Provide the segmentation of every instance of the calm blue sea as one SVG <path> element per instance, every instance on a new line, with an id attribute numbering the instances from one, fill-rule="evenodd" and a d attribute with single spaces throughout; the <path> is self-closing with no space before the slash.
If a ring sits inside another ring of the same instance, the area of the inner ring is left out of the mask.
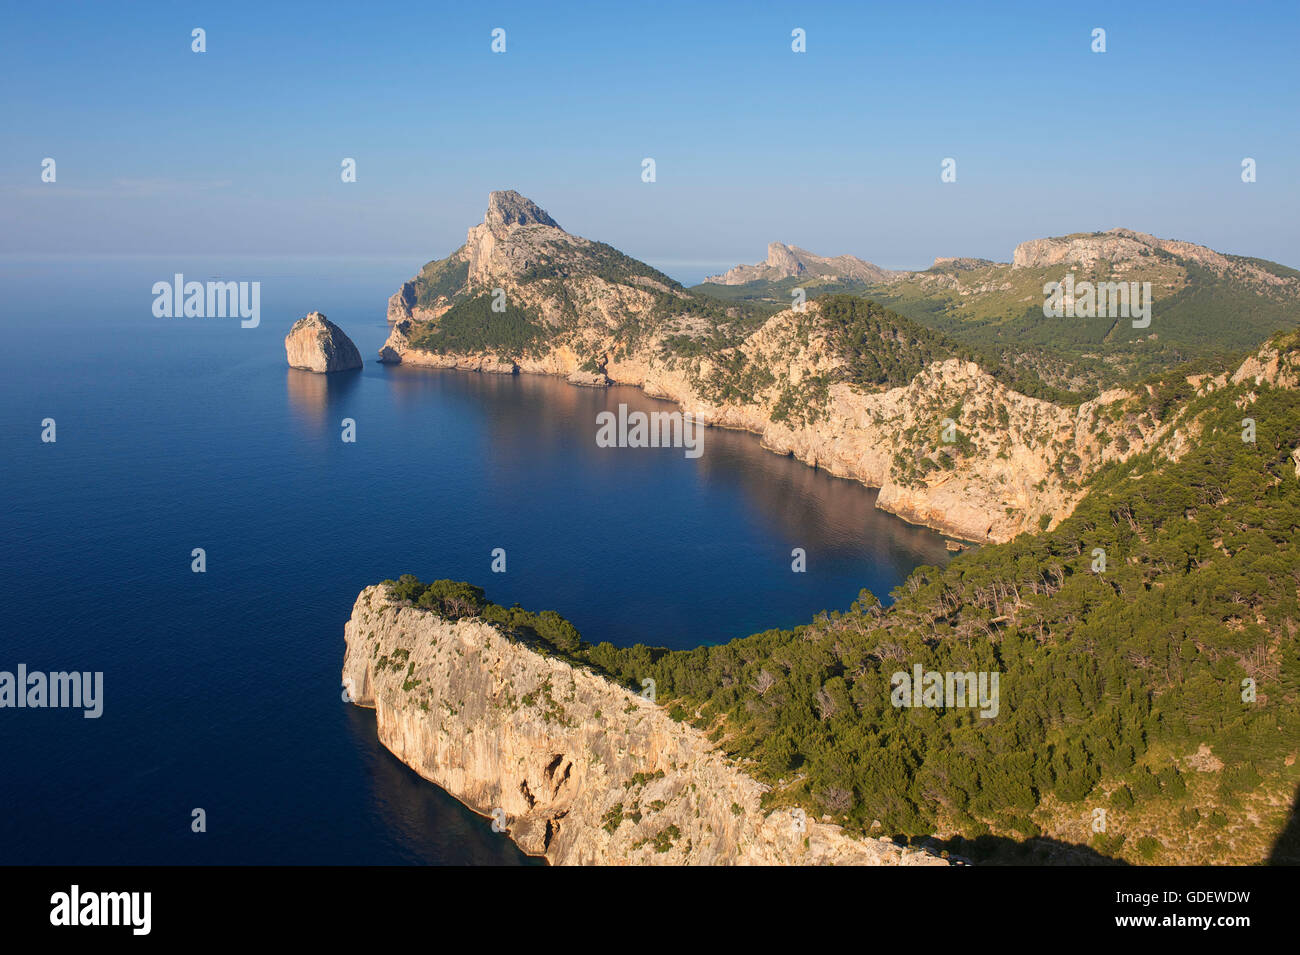
<path id="1" fill-rule="evenodd" d="M 673 449 L 599 449 L 594 442 L 596 413 L 617 406 L 672 409 L 631 389 L 590 390 L 528 375 L 514 378 L 380 366 L 372 359 L 386 335 L 384 301 L 421 263 L 414 260 L 0 259 L 0 329 L 7 359 L 0 380 L 0 434 L 4 446 L 0 560 L 0 669 L 104 671 L 104 715 L 93 721 L 72 710 L 0 709 L 0 863 L 516 863 L 526 860 L 487 823 L 405 768 L 377 744 L 372 714 L 341 702 L 342 625 L 361 587 L 405 572 L 475 581 L 497 602 L 562 612 L 591 640 L 688 647 L 806 621 L 821 608 L 846 608 L 864 585 L 883 597 L 915 566 L 947 560 L 942 538 L 873 509 L 874 492 L 761 450 L 755 436 L 709 429 L 696 461 Z M 261 325 L 244 330 L 235 319 L 154 319 L 150 286 L 178 272 L 187 278 L 261 281 Z M 282 341 L 292 321 L 315 308 L 343 327 L 368 359 L 362 371 L 326 377 L 287 369 Z M 793 547 L 807 550 L 807 573 L 790 572 Z M 191 550 L 206 549 L 207 573 L 191 573 Z M 491 550 L 507 552 L 507 573 L 490 573 Z M 356 420 L 356 444 L 340 440 L 342 418 Z M 206 810 L 207 832 L 191 833 L 192 809 Z M 39 440 L 44 418 L 56 419 L 57 442 Z"/>

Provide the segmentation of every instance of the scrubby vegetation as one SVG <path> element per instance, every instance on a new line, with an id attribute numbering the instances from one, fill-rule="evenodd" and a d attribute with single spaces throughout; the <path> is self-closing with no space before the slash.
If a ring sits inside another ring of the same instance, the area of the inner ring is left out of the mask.
<path id="1" fill-rule="evenodd" d="M 454 258 L 449 258 L 428 263 L 414 279 L 417 305 L 426 308 L 431 307 L 444 299 L 450 299 L 465 289 L 468 277 L 468 262 Z"/>
<path id="2" fill-rule="evenodd" d="M 578 633 L 571 623 L 553 611 L 529 612 L 516 605 L 508 608 L 489 602 L 482 588 L 467 583 L 442 579 L 425 584 L 413 575 L 405 574 L 395 581 L 389 580 L 383 582 L 393 598 L 434 612 L 447 619 L 477 617 L 495 625 L 509 635 L 539 642 L 561 654 L 573 654 L 585 646 Z"/>
<path id="3" fill-rule="evenodd" d="M 1117 384 L 1129 385 L 1191 361 L 1220 359 L 1256 344 L 1278 329 L 1295 327 L 1300 321 L 1300 304 L 1294 288 L 1268 289 L 1167 254 L 1152 255 L 1138 273 L 1125 277 L 1152 281 L 1154 301 L 1150 328 L 1136 329 L 1128 319 L 1044 318 L 1042 284 L 1060 279 L 1066 268 L 1019 268 L 996 264 L 961 274 L 959 287 L 919 277 L 865 291 L 874 299 L 932 329 L 1007 363 L 1029 368 L 1050 384 L 1092 391 Z M 1073 269 L 1077 281 L 1107 281 L 1113 278 L 1113 268 L 1104 261 L 1091 270 Z M 1293 270 L 1270 262 L 1238 258 L 1282 278 L 1293 278 Z"/>
<path id="4" fill-rule="evenodd" d="M 513 357 L 536 351 L 543 335 L 543 327 L 531 311 L 508 303 L 502 312 L 492 311 L 493 296 L 486 293 L 455 303 L 436 323 L 412 336 L 411 347 L 439 353 L 487 351 Z"/>
<path id="5" fill-rule="evenodd" d="M 1032 370 L 1002 361 L 994 353 L 966 345 L 917 323 L 871 300 L 845 295 L 832 295 L 818 301 L 821 313 L 831 332 L 831 342 L 847 363 L 847 380 L 860 385 L 886 387 L 905 386 L 930 363 L 954 358 L 975 363 L 1003 384 L 1023 394 L 1068 406 L 1076 406 L 1093 395 L 1068 391 L 1046 385 Z"/>

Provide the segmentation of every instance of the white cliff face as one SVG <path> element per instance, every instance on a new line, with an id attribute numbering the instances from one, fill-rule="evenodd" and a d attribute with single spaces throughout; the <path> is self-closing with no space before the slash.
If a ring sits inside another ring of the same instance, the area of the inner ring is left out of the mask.
<path id="1" fill-rule="evenodd" d="M 355 345 L 342 330 L 319 312 L 313 312 L 294 323 L 285 339 L 285 346 L 288 363 L 292 367 L 319 373 L 325 373 L 360 368 L 363 363 L 359 352 Z"/>
<path id="2" fill-rule="evenodd" d="M 733 765 L 699 730 L 671 719 L 663 708 L 595 674 L 514 643 L 480 620 L 447 621 L 425 610 L 395 605 L 380 585 L 361 592 L 345 629 L 344 681 L 357 704 L 375 708 L 380 742 L 414 770 L 484 816 L 505 810 L 509 836 L 525 851 L 557 864 L 777 864 L 944 865 L 945 859 L 879 839 L 859 839 L 809 817 L 801 821 L 788 810 L 765 811 L 760 804 L 765 787 Z"/>
<path id="3" fill-rule="evenodd" d="M 470 284 L 486 288 L 511 281 L 530 267 L 540 264 L 544 256 L 558 254 L 592 246 L 590 241 L 567 233 L 544 210 L 515 191 L 491 192 L 484 221 L 468 230 L 464 253 L 469 265 Z"/>

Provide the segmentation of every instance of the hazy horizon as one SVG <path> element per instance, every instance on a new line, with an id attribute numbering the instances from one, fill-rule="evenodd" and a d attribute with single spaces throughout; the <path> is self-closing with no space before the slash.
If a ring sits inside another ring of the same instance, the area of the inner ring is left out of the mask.
<path id="1" fill-rule="evenodd" d="M 343 32 L 327 7 L 237 4 L 201 9 L 135 4 L 127 31 L 114 8 L 13 9 L 0 42 L 7 147 L 0 156 L 0 252 L 248 254 L 378 254 L 436 258 L 458 248 L 494 189 L 516 189 L 548 210 L 564 228 L 650 262 L 754 263 L 775 240 L 827 255 L 852 254 L 889 268 L 919 268 L 943 254 L 1006 259 L 1026 239 L 1121 226 L 1299 266 L 1296 100 L 1300 72 L 1290 42 L 1300 14 L 1292 5 L 1258 4 L 1223 14 L 1172 4 L 1097 4 L 1084 13 L 1013 5 L 995 11 L 947 4 L 925 11 L 765 6 L 717 10 L 670 2 L 652 10 L 544 11 L 513 3 L 480 10 L 383 3 L 353 11 Z M 957 159 L 957 182 L 940 183 L 941 161 Z M 1240 181 L 1245 156 L 1258 162 L 1257 182 Z M 1106 29 L 1107 52 L 1091 52 L 1092 30 Z M 656 160 L 656 182 L 641 182 L 642 159 Z M 492 30 L 506 30 L 506 52 L 492 53 Z M 345 158 L 356 159 L 356 182 L 340 181 Z M 206 52 L 191 51 L 193 28 L 205 29 Z M 57 162 L 56 182 L 40 179 L 45 157 Z M 795 28 L 806 31 L 806 53 L 790 49 Z"/>

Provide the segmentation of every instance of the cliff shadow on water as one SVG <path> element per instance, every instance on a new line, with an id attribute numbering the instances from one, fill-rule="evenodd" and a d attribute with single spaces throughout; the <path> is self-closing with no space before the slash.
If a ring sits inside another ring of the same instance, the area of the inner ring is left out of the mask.
<path id="1" fill-rule="evenodd" d="M 405 861 L 417 864 L 459 865 L 546 865 L 545 859 L 526 854 L 504 834 L 493 832 L 482 816 L 439 787 L 433 786 L 377 741 L 376 717 L 373 708 L 347 707 L 351 735 L 366 743 L 371 810 L 383 822 L 394 852 L 401 854 Z M 339 862 L 347 862 L 345 850 L 341 849 Z"/>
<path id="2" fill-rule="evenodd" d="M 356 391 L 361 382 L 363 372 L 361 368 L 322 374 L 295 368 L 287 368 L 286 373 L 286 388 L 291 406 L 300 419 L 316 423 L 322 422 L 331 408 L 342 403 L 346 398 Z"/>
<path id="3" fill-rule="evenodd" d="M 678 448 L 607 448 L 596 445 L 597 416 L 603 412 L 673 413 L 682 410 L 675 402 L 654 398 L 635 386 L 583 387 L 550 376 L 524 373 L 512 375 L 401 365 L 383 366 L 396 406 L 412 416 L 436 403 L 446 405 L 449 414 L 483 429 L 479 462 L 498 489 L 494 503 L 507 511 L 521 502 L 506 499 L 510 482 L 499 477 L 514 469 L 557 459 L 565 461 L 572 495 L 580 495 L 591 539 L 583 544 L 599 552 L 613 536 L 632 548 L 643 533 L 636 524 L 656 526 L 661 534 L 678 533 L 681 549 L 707 550 L 721 566 L 738 558 L 738 550 L 759 547 L 779 574 L 753 585 L 791 589 L 827 570 L 844 578 L 836 594 L 801 616 L 737 620 L 738 625 L 717 633 L 713 640 L 725 640 L 771 626 L 790 626 L 825 608 L 846 608 L 865 586 L 888 604 L 891 590 L 919 565 L 944 566 L 952 557 L 944 535 L 875 507 L 879 490 L 761 447 L 758 434 L 715 426 L 702 428 L 702 454 L 691 460 Z M 799 546 L 808 558 L 804 577 L 792 576 L 792 549 Z M 702 528 L 703 508 L 711 510 L 719 527 Z M 672 573 L 671 562 L 641 569 L 642 573 Z"/>

